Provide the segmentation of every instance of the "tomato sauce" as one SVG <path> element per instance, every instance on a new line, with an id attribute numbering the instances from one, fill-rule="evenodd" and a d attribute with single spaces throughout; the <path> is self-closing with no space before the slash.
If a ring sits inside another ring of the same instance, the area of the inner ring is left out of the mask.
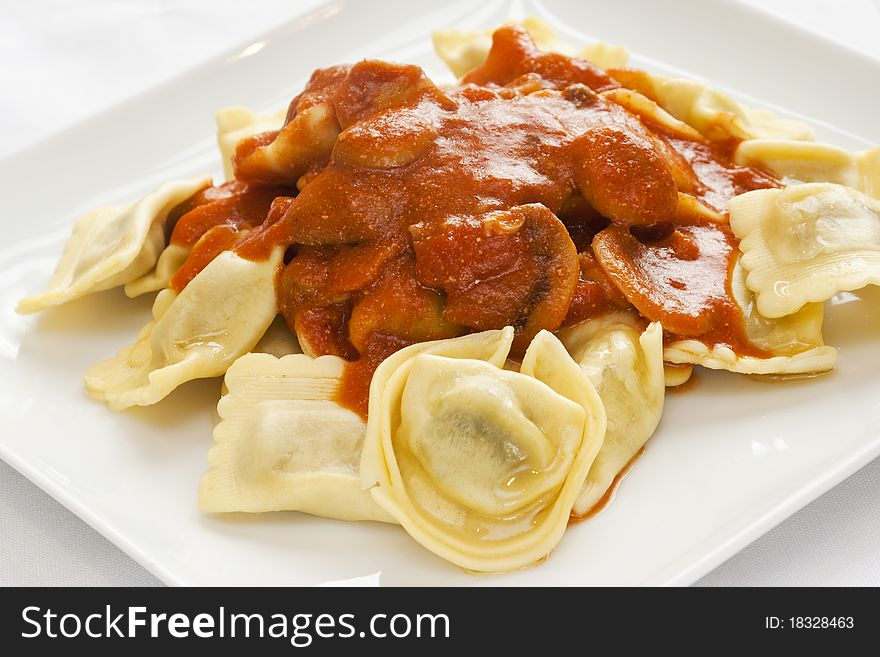
<path id="1" fill-rule="evenodd" d="M 182 291 L 188 283 L 220 254 L 233 248 L 238 238 L 238 231 L 236 227 L 224 224 L 212 227 L 208 230 L 198 239 L 185 263 L 177 272 L 173 274 L 169 282 L 169 286 L 178 293 Z"/>
<path id="2" fill-rule="evenodd" d="M 348 364 L 336 396 L 338 402 L 359 414 L 363 419 L 367 419 L 368 409 L 369 390 L 373 374 L 380 364 L 389 356 L 412 343 L 399 337 L 377 334 L 372 334 L 364 351 L 359 358 Z"/>
<path id="3" fill-rule="evenodd" d="M 205 192 L 175 226 L 172 242 L 193 246 L 193 255 L 172 283 L 181 287 L 219 251 L 227 248 L 256 261 L 281 245 L 286 254 L 277 285 L 279 309 L 309 355 L 336 354 L 350 360 L 340 387 L 339 402 L 365 416 L 371 372 L 392 352 L 409 344 L 511 325 L 516 330 L 513 357 L 520 356 L 536 332 L 581 322 L 611 309 L 636 307 L 646 319 L 662 321 L 669 339 L 684 337 L 730 346 L 739 354 L 764 355 L 746 339 L 741 313 L 731 297 L 730 276 L 739 245 L 724 221 L 729 199 L 747 190 L 780 185 L 770 173 L 732 163 L 736 141 L 687 140 L 650 125 L 600 93 L 625 83 L 583 60 L 538 51 L 524 30 L 509 26 L 496 31 L 488 58 L 453 90 L 440 90 L 417 67 L 372 61 L 318 70 L 291 105 L 284 129 L 242 140 L 235 154 L 237 181 Z M 707 208 L 705 215 L 678 211 L 684 193 Z M 276 139 L 295 128 L 300 140 L 268 153 Z M 279 172 L 296 172 L 280 186 L 261 182 L 278 179 Z"/>
<path id="4" fill-rule="evenodd" d="M 282 186 L 264 186 L 232 181 L 216 187 L 210 187 L 200 191 L 181 206 L 183 212 L 176 221 L 170 239 L 171 244 L 190 247 L 191 251 L 185 263 L 170 279 L 170 287 L 178 293 L 219 254 L 235 247 L 239 254 L 254 260 L 263 259 L 269 255 L 265 250 L 247 246 L 246 237 L 253 227 L 268 227 L 288 209 L 291 198 L 286 196 L 292 190 Z M 258 231 L 251 237 L 256 240 Z"/>
<path id="5" fill-rule="evenodd" d="M 269 208 L 276 197 L 291 193 L 289 189 L 281 186 L 266 186 L 249 184 L 234 180 L 217 187 L 210 187 L 198 193 L 190 202 L 193 206 L 176 222 L 171 235 L 171 243 L 191 247 L 214 226 L 227 225 L 237 230 L 261 225 L 266 218 Z"/>

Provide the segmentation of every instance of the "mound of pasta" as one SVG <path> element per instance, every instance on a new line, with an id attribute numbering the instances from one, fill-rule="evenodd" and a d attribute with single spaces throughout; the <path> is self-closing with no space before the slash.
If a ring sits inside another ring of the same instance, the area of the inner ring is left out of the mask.
<path id="1" fill-rule="evenodd" d="M 433 44 L 459 83 L 439 87 L 416 65 L 369 60 L 317 69 L 286 110 L 258 112 L 242 107 L 221 110 L 216 116 L 225 181 L 205 176 L 166 183 L 135 203 L 98 209 L 80 218 L 45 291 L 20 301 L 19 312 L 35 312 L 119 285 L 131 297 L 156 292 L 152 318 L 131 344 L 85 373 L 86 392 L 116 410 L 155 404 L 192 379 L 226 376 L 198 504 L 207 513 L 297 511 L 334 519 L 394 523 L 437 556 L 470 571 L 505 572 L 546 560 L 572 521 L 598 512 L 660 424 L 667 388 L 685 383 L 695 366 L 753 375 L 803 375 L 833 370 L 838 352 L 822 340 L 823 303 L 837 293 L 880 282 L 880 149 L 855 152 L 813 142 L 810 126 L 749 106 L 700 83 L 629 68 L 625 49 L 600 42 L 578 49 L 558 41 L 551 27 L 534 18 L 493 30 L 435 32 Z"/>

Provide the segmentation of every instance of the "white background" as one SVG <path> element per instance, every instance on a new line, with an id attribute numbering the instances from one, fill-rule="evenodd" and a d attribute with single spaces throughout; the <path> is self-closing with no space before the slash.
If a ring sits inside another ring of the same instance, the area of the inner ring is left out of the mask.
<path id="1" fill-rule="evenodd" d="M 313 0 L 136 0 L 123 3 L 106 0 L 30 0 L 26 2 L 0 2 L 0 156 L 13 152 L 217 54 L 241 44 L 317 2 Z M 878 459 L 700 580 L 702 585 L 880 585 L 880 463 Z M 158 585 L 159 581 L 6 464 L 0 461 L 0 585 Z M 880 0 L 765 0 L 746 1 L 880 58 Z M 0 222 L 18 219 L 0 216 Z"/>

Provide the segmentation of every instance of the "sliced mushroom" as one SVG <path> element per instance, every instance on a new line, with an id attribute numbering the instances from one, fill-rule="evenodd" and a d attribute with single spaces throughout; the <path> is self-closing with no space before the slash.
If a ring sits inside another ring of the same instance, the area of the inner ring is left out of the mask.
<path id="1" fill-rule="evenodd" d="M 480 330 L 511 324 L 516 330 L 515 349 L 523 349 L 541 329 L 556 330 L 566 315 L 577 285 L 579 266 L 576 249 L 564 226 L 552 212 L 539 203 L 489 213 L 476 217 L 451 217 L 445 221 L 410 227 L 416 258 L 416 275 L 423 285 L 443 290 L 447 296 L 444 317 L 452 322 Z"/>
<path id="2" fill-rule="evenodd" d="M 608 277 L 643 316 L 653 321 L 661 321 L 665 330 L 683 336 L 698 336 L 711 328 L 724 309 L 732 304 L 727 288 L 728 275 L 732 254 L 735 250 L 735 240 L 726 226 L 714 224 L 679 227 L 659 240 L 642 242 L 625 226 L 613 225 L 598 234 L 592 244 L 597 261 Z"/>
<path id="3" fill-rule="evenodd" d="M 669 164 L 650 139 L 626 127 L 609 125 L 591 129 L 580 138 L 576 148 L 576 157 L 580 158 L 575 170 L 575 179 L 585 199 L 604 216 L 617 222 L 629 224 L 647 224 L 668 220 L 675 211 L 678 201 L 677 187 Z"/>

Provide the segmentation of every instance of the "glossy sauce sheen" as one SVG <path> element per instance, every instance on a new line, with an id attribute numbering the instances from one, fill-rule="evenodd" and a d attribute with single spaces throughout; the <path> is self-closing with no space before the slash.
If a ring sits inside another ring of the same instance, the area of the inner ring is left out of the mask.
<path id="1" fill-rule="evenodd" d="M 267 221 L 270 209 L 277 200 L 292 192 L 286 187 L 247 184 L 239 181 L 232 181 L 217 187 L 210 187 L 197 193 L 182 205 L 183 213 L 175 223 L 170 240 L 171 244 L 192 248 L 190 255 L 182 267 L 171 278 L 170 287 L 179 293 L 191 280 L 219 254 L 243 242 L 243 238 L 251 228 L 264 225 Z M 260 252 L 254 254 L 258 260 L 265 255 Z"/>
<path id="2" fill-rule="evenodd" d="M 437 89 L 417 67 L 370 61 L 318 71 L 292 104 L 282 130 L 242 141 L 234 159 L 238 180 L 225 192 L 184 214 L 175 230 L 179 243 L 194 244 L 191 270 L 199 270 L 218 248 L 233 248 L 244 257 L 259 259 L 280 243 L 288 250 L 278 281 L 279 308 L 307 354 L 338 354 L 351 361 L 340 387 L 339 401 L 364 416 L 371 373 L 388 354 L 409 344 L 511 325 L 515 328 L 514 355 L 521 353 L 538 331 L 585 320 L 607 310 L 635 305 L 646 319 L 661 319 L 672 334 L 721 341 L 739 353 L 755 351 L 745 340 L 741 318 L 729 295 L 729 274 L 737 244 L 728 227 L 679 212 L 679 193 L 687 193 L 712 211 L 724 213 L 729 199 L 745 190 L 778 185 L 771 175 L 731 164 L 732 143 L 688 142 L 649 125 L 598 93 L 619 86 L 608 74 L 584 61 L 537 51 L 524 30 L 508 27 L 496 31 L 488 59 L 453 90 Z M 300 192 L 263 222 L 274 194 L 291 196 L 294 184 Z"/>

